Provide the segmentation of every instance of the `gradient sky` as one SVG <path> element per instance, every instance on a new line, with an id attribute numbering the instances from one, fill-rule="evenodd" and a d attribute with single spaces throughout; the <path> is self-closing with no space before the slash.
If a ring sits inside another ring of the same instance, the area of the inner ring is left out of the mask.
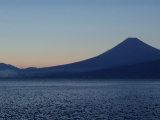
<path id="1" fill-rule="evenodd" d="M 136 37 L 149 44 L 159 49 L 160 49 L 160 0 L 0 0 L 0 62 L 11 64 L 20 68 L 33 67 L 38 67 L 53 66 L 63 64 L 70 63 L 82 60 L 98 55 L 108 50 L 118 44 L 124 40 L 129 37 Z"/>

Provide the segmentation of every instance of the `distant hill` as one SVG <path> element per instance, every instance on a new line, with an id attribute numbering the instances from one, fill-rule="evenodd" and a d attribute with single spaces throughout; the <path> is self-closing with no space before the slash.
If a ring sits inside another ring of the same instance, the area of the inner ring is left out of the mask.
<path id="1" fill-rule="evenodd" d="M 3 63 L 0 63 L 0 78 L 3 77 L 16 77 L 20 71 L 20 69 L 11 65 Z"/>
<path id="2" fill-rule="evenodd" d="M 11 70 L 16 71 L 20 69 L 16 67 L 9 64 L 1 63 L 0 64 L 0 71 L 7 70 Z"/>
<path id="3" fill-rule="evenodd" d="M 13 76 L 20 77 L 46 77 L 67 78 L 73 78 L 73 77 L 77 78 L 77 77 L 81 78 L 85 77 L 92 78 L 160 78 L 159 74 L 160 68 L 159 64 L 160 60 L 160 50 L 153 47 L 147 44 L 136 38 L 128 38 L 113 48 L 95 57 L 85 60 L 73 63 L 63 65 L 47 67 L 43 68 L 34 68 L 32 67 L 24 69 L 20 69 L 13 66 L 2 63 L 0 65 L 0 77 L 10 76 L 13 77 Z"/>

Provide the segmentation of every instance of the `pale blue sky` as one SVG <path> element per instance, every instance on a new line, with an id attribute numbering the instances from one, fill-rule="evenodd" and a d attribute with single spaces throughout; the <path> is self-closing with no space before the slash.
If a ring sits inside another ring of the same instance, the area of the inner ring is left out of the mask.
<path id="1" fill-rule="evenodd" d="M 136 37 L 149 44 L 159 49 L 160 49 L 160 0 L 0 0 L 0 61 L 6 63 L 22 68 L 30 67 L 31 66 L 38 67 L 51 66 L 79 61 L 98 55 L 104 52 L 118 44 L 124 40 L 128 37 Z"/>

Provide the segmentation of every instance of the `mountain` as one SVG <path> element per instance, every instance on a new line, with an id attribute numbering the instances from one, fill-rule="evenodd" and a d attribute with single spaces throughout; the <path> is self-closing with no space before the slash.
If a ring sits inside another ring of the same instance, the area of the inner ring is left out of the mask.
<path id="1" fill-rule="evenodd" d="M 20 71 L 20 69 L 11 65 L 3 63 L 0 63 L 0 78 L 3 77 L 13 77 L 17 76 Z"/>
<path id="2" fill-rule="evenodd" d="M 135 76 L 139 77 L 140 78 L 144 78 L 148 76 L 148 78 L 152 78 L 150 77 L 156 78 L 159 76 L 154 74 L 160 74 L 159 72 L 157 72 L 160 68 L 159 64 L 160 60 L 160 50 L 153 47 L 147 44 L 136 38 L 128 38 L 113 48 L 95 57 L 85 60 L 73 63 L 62 65 L 49 67 L 41 68 L 36 68 L 32 67 L 24 69 L 20 69 L 13 66 L 2 63 L 0 63 L 0 77 L 49 77 L 66 78 L 70 78 L 77 77 L 81 78 L 85 77 L 96 78 L 127 78 L 125 77 L 132 78 L 136 78 Z M 137 74 L 142 73 L 144 74 L 139 75 Z"/>
<path id="3" fill-rule="evenodd" d="M 16 71 L 20 69 L 16 67 L 9 64 L 1 63 L 0 64 L 0 71 L 9 70 L 11 70 Z"/>
<path id="4" fill-rule="evenodd" d="M 37 70 L 35 69 L 32 71 L 29 72 L 37 72 L 41 73 L 46 72 L 78 72 L 91 71 L 96 70 L 105 69 L 123 66 L 131 65 L 133 64 L 145 62 L 152 61 L 160 59 L 160 50 L 150 46 L 140 40 L 136 38 L 128 38 L 113 48 L 107 51 L 102 54 L 92 58 L 85 60 L 69 64 L 57 66 L 42 68 L 41 68 Z"/>

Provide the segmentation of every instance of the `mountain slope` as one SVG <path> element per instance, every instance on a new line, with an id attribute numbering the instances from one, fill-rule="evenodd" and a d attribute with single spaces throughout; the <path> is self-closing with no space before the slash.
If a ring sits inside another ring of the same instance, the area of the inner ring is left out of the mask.
<path id="1" fill-rule="evenodd" d="M 158 60 L 152 61 L 140 63 L 135 64 L 126 66 L 119 67 L 107 69 L 97 70 L 84 73 L 79 74 L 79 78 L 81 75 L 81 77 L 94 78 L 110 78 L 114 79 L 112 78 L 119 79 L 129 78 L 146 79 L 159 79 L 160 77 L 160 59 Z"/>
<path id="2" fill-rule="evenodd" d="M 9 70 L 11 70 L 16 71 L 20 69 L 16 67 L 9 64 L 1 63 L 0 64 L 0 71 Z"/>
<path id="3" fill-rule="evenodd" d="M 64 65 L 49 67 L 38 69 L 38 72 L 78 72 L 88 71 L 101 69 L 108 68 L 118 67 L 123 66 L 130 65 L 138 63 L 151 61 L 160 59 L 160 50 L 157 49 L 150 46 L 136 38 L 128 38 L 121 43 L 116 46 L 108 51 L 100 55 L 89 59 L 74 63 Z"/>
<path id="4" fill-rule="evenodd" d="M 140 63 L 135 64 L 126 66 L 112 68 L 97 70 L 95 70 L 87 72 L 72 73 L 70 72 L 51 72 L 40 74 L 36 73 L 34 77 L 38 77 L 43 75 L 43 77 L 52 78 L 81 78 L 94 79 L 98 78 L 109 79 L 159 79 L 160 77 L 160 59 L 158 60 L 152 61 Z"/>
<path id="5" fill-rule="evenodd" d="M 11 65 L 2 63 L 0 63 L 0 78 L 7 77 L 13 77 L 17 76 L 20 71 L 20 69 Z"/>

